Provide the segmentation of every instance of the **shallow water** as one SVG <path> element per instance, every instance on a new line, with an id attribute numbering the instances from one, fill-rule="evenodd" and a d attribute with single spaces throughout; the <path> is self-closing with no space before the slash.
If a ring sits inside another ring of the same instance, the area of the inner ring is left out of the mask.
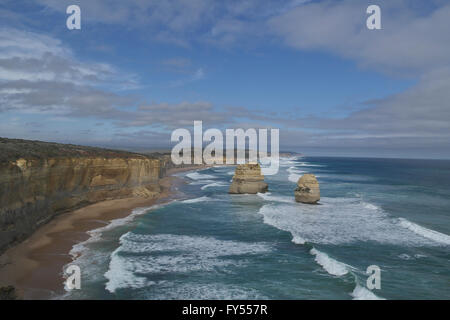
<path id="1" fill-rule="evenodd" d="M 63 298 L 125 299 L 450 299 L 450 161 L 334 158 L 308 158 L 282 159 L 279 173 L 275 176 L 265 176 L 271 192 L 257 195 L 227 195 L 233 167 L 219 167 L 181 174 L 190 183 L 180 188 L 186 198 L 146 210 L 136 210 L 132 217 L 118 221 L 103 229 L 92 232 L 91 240 L 75 247 L 73 254 L 82 254 L 74 262 L 82 268 L 82 289 L 66 294 Z M 321 205 L 305 205 L 294 202 L 293 191 L 297 179 L 305 172 L 317 174 L 321 189 Z M 381 290 L 366 290 L 367 269 L 371 264 L 381 267 Z"/>

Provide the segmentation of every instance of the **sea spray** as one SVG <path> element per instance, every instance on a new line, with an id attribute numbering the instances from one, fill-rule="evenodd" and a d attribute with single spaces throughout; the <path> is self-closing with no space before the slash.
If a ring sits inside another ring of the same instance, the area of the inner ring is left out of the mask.
<path id="1" fill-rule="evenodd" d="M 225 270 L 229 268 L 238 268 L 246 263 L 244 259 L 230 259 L 226 257 L 236 257 L 244 255 L 259 255 L 272 251 L 271 245 L 264 243 L 251 243 L 219 240 L 212 237 L 189 236 L 170 234 L 146 235 L 129 232 L 120 237 L 120 246 L 111 254 L 109 269 L 104 275 L 108 280 L 105 287 L 110 293 L 122 288 L 140 288 L 160 282 L 164 275 L 177 274 L 184 274 L 188 275 L 194 272 L 212 272 L 217 269 Z M 150 279 L 152 276 L 160 280 Z"/>
<path id="2" fill-rule="evenodd" d="M 208 188 L 215 187 L 224 187 L 229 186 L 225 183 L 221 182 L 216 182 L 212 183 L 205 185 L 201 187 L 201 190 L 204 190 Z"/>
<path id="3" fill-rule="evenodd" d="M 275 196 L 271 194 L 258 196 L 271 203 L 263 205 L 259 211 L 265 223 L 291 233 L 293 237 L 298 236 L 311 243 L 339 245 L 353 243 L 359 241 L 365 242 L 374 241 L 379 243 L 412 246 L 438 246 L 447 238 L 434 234 L 434 240 L 441 240 L 437 242 L 411 231 L 409 228 L 405 228 L 399 224 L 397 219 L 392 217 L 375 205 L 364 202 L 359 199 L 343 198 L 333 198 L 323 197 L 320 206 L 311 206 L 294 203 L 290 204 L 290 198 L 285 196 Z"/>
<path id="4" fill-rule="evenodd" d="M 310 253 L 315 256 L 315 261 L 324 268 L 324 270 L 328 272 L 329 274 L 337 276 L 341 276 L 345 275 L 349 272 L 348 267 L 347 265 L 343 263 L 331 258 L 326 254 L 314 248 L 310 250 Z"/>
<path id="5" fill-rule="evenodd" d="M 350 294 L 353 298 L 353 300 L 386 300 L 383 298 L 378 296 L 371 291 L 364 287 L 358 284 L 357 284 L 351 294 Z"/>
<path id="6" fill-rule="evenodd" d="M 213 199 L 206 196 L 204 196 L 196 198 L 192 199 L 188 199 L 181 202 L 184 203 L 189 204 L 202 202 L 207 201 L 212 201 Z"/>
<path id="7" fill-rule="evenodd" d="M 408 220 L 403 218 L 399 218 L 399 223 L 402 227 L 406 228 L 419 235 L 423 237 L 445 245 L 450 245 L 450 236 L 421 226 L 412 222 L 408 221 Z"/>
<path id="8" fill-rule="evenodd" d="M 198 172 L 192 172 L 185 175 L 192 180 L 196 180 L 213 179 L 217 177 L 212 175 L 207 174 L 203 174 Z"/>

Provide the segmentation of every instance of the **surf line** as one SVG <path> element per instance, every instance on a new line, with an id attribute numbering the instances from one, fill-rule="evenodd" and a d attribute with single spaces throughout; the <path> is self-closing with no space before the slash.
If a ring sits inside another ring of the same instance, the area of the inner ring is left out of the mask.
<path id="1" fill-rule="evenodd" d="M 182 314 L 185 315 L 209 315 L 209 317 L 213 318 L 217 307 L 198 307 L 194 306 L 191 304 L 188 305 L 190 306 L 184 306 L 183 309 Z"/>

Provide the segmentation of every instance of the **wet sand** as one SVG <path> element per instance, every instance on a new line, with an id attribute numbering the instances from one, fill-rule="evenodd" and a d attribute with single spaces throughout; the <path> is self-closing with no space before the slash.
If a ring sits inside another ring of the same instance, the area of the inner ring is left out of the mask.
<path id="1" fill-rule="evenodd" d="M 72 261 L 72 257 L 69 253 L 74 245 L 86 240 L 90 237 L 87 232 L 109 224 L 112 220 L 126 217 L 135 209 L 167 202 L 174 198 L 177 185 L 183 183 L 182 179 L 169 175 L 183 171 L 196 170 L 201 167 L 180 168 L 169 170 L 168 177 L 159 180 L 163 190 L 157 198 L 128 198 L 102 201 L 76 210 L 59 215 L 37 230 L 27 239 L 21 243 L 7 250 L 0 258 L 0 286 L 12 285 L 16 288 L 19 298 L 26 299 L 50 299 L 64 293 L 63 267 Z"/>

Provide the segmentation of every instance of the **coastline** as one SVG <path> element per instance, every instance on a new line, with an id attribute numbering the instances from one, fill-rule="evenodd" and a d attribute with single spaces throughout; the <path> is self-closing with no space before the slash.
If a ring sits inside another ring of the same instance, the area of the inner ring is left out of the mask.
<path id="1" fill-rule="evenodd" d="M 70 252 L 73 246 L 89 239 L 89 231 L 108 225 L 113 220 L 126 217 L 132 213 L 133 209 L 149 207 L 158 204 L 167 203 L 175 197 L 177 186 L 185 181 L 172 175 L 180 172 L 203 169 L 206 165 L 190 167 L 169 169 L 164 177 L 159 182 L 162 189 L 161 193 L 155 198 L 142 198 L 138 197 L 117 199 L 103 201 L 72 211 L 58 215 L 46 224 L 36 230 L 29 238 L 15 246 L 10 248 L 0 256 L 0 287 L 11 285 L 15 287 L 19 299 L 37 300 L 54 298 L 64 293 L 64 280 L 62 272 L 64 266 L 71 262 L 73 258 Z"/>

